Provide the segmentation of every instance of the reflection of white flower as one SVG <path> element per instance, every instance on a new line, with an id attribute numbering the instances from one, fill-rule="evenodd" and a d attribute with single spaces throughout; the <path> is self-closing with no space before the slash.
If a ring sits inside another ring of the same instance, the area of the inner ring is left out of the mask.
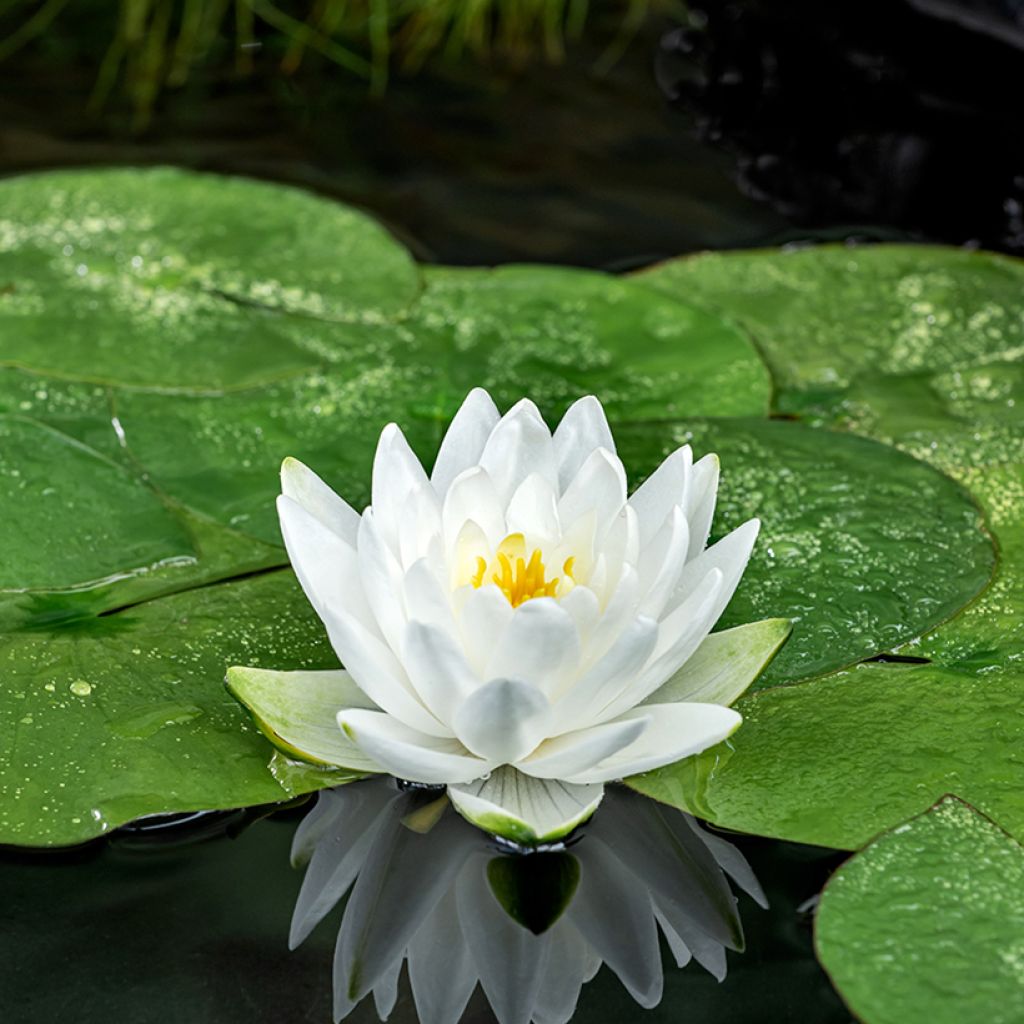
<path id="1" fill-rule="evenodd" d="M 719 742 L 740 726 L 740 716 L 729 707 L 784 639 L 787 625 L 775 619 L 707 638 L 740 579 L 758 531 L 758 520 L 749 521 L 707 549 L 718 481 L 718 460 L 712 454 L 693 464 L 689 446 L 673 452 L 631 497 L 602 406 L 592 397 L 572 405 L 553 435 L 532 403 L 525 399 L 502 417 L 485 391 L 474 390 L 454 417 L 429 478 L 396 425 L 384 428 L 373 464 L 372 505 L 359 515 L 304 465 L 286 459 L 278 504 L 283 535 L 296 575 L 324 623 L 346 672 L 285 674 L 233 668 L 228 683 L 274 740 L 298 757 L 444 786 L 460 812 L 483 827 L 527 841 L 561 836 L 594 812 L 606 782 L 673 762 Z"/>
<path id="2" fill-rule="evenodd" d="M 374 780 L 323 793 L 295 836 L 293 861 L 309 863 L 292 920 L 290 946 L 298 946 L 351 888 L 338 936 L 334 966 L 334 1018 L 341 1019 L 372 991 L 382 1021 L 393 1008 L 404 960 L 421 1024 L 454 1024 L 461 1019 L 478 982 L 501 1024 L 561 1024 L 572 1017 L 582 986 L 606 963 L 640 1005 L 651 1008 L 662 999 L 663 975 L 659 930 L 679 967 L 694 959 L 720 980 L 726 975 L 726 949 L 742 949 L 742 929 L 726 873 L 764 907 L 764 895 L 744 858 L 734 846 L 700 829 L 691 817 L 620 789 L 610 791 L 606 805 L 561 858 L 575 868 L 558 892 L 546 887 L 547 905 L 536 907 L 533 931 L 512 919 L 496 898 L 496 882 L 527 868 L 520 892 L 526 901 L 541 899 L 530 881 L 532 861 L 553 856 L 500 857 L 481 834 L 442 806 L 414 793 L 401 794 L 390 784 Z M 494 866 L 509 868 L 496 876 Z"/>

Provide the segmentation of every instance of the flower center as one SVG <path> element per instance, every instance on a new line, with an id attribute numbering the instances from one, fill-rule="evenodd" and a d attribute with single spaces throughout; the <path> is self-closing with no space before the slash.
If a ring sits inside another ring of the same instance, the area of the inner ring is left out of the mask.
<path id="1" fill-rule="evenodd" d="M 494 560 L 489 564 L 483 556 L 476 559 L 476 570 L 471 579 L 474 588 L 479 588 L 490 581 L 499 587 L 514 608 L 533 598 L 558 596 L 573 585 L 572 575 L 574 558 L 567 558 L 563 565 L 563 577 L 548 578 L 541 549 L 535 547 L 527 558 L 525 540 L 522 534 L 511 534 L 500 544 Z"/>

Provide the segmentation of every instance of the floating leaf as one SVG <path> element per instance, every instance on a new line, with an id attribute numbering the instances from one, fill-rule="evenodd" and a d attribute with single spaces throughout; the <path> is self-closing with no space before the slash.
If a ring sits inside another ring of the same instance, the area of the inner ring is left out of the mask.
<path id="1" fill-rule="evenodd" d="M 815 927 L 818 956 L 857 1019 L 867 1024 L 961 1024 L 968 1021 L 1008 1024 L 1024 1019 L 1024 988 L 1022 974 L 1024 922 L 1024 849 L 994 823 L 955 798 L 946 798 L 931 810 L 879 837 L 835 872 L 822 896 Z"/>
<path id="2" fill-rule="evenodd" d="M 766 360 L 780 389 L 831 391 L 843 388 L 862 373 L 900 374 L 926 369 L 934 371 L 996 360 L 1013 361 L 1024 355 L 1024 310 L 1020 298 L 1024 285 L 1024 261 L 989 253 L 934 246 L 880 245 L 857 247 L 830 245 L 789 251 L 771 250 L 702 254 L 663 263 L 634 277 L 650 286 L 723 313 L 747 329 Z"/>
<path id="3" fill-rule="evenodd" d="M 792 636 L 754 688 L 815 676 L 892 649 L 957 611 L 988 582 L 995 557 L 977 510 L 963 489 L 940 473 L 885 446 L 784 421 L 724 419 L 662 425 L 656 433 L 639 425 L 618 431 L 619 448 L 627 467 L 651 470 L 673 447 L 692 442 L 696 455 L 715 450 L 722 461 L 722 474 L 714 535 L 722 535 L 755 515 L 762 519 L 762 531 L 741 584 L 720 625 L 727 626 L 779 615 L 794 621 Z"/>
<path id="4" fill-rule="evenodd" d="M 194 590 L 52 630 L 16 632 L 0 638 L 0 672 L 4 681 L 0 710 L 0 843 L 56 845 L 80 842 L 143 814 L 241 806 L 285 799 L 296 792 L 295 779 L 283 786 L 268 769 L 269 747 L 243 707 L 223 687 L 226 664 L 237 662 L 297 668 L 325 668 L 337 665 L 320 625 L 289 571 L 278 571 L 246 580 Z M 302 792 L 358 777 L 353 774 L 309 772 L 297 791 Z"/>

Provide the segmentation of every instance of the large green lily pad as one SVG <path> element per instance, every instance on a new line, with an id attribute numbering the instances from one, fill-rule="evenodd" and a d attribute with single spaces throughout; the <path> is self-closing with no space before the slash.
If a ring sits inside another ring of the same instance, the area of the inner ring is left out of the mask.
<path id="1" fill-rule="evenodd" d="M 928 812 L 883 835 L 838 869 L 823 893 L 815 923 L 818 956 L 857 1019 L 867 1024 L 963 1024 L 968 1021 L 1008 1024 L 1024 1019 L 1024 974 L 1022 940 L 1024 933 L 1024 849 L 995 824 L 955 798 L 947 798 Z"/>
<path id="2" fill-rule="evenodd" d="M 718 320 L 672 299 L 656 297 L 640 286 L 588 271 L 518 266 L 491 271 L 438 269 L 428 273 L 425 294 L 400 323 L 379 327 L 345 369 L 333 366 L 266 386 L 214 397 L 123 392 L 116 405 L 128 448 L 164 490 L 215 519 L 271 542 L 279 539 L 273 503 L 280 461 L 289 454 L 312 466 L 357 508 L 368 501 L 372 454 L 381 429 L 392 420 L 400 423 L 419 455 L 429 464 L 452 415 L 472 386 L 484 385 L 506 406 L 529 394 L 554 423 L 581 394 L 596 393 L 606 402 L 611 420 L 653 420 L 671 411 L 700 416 L 719 411 L 753 416 L 766 411 L 770 388 L 766 372 L 743 335 Z"/>
<path id="3" fill-rule="evenodd" d="M 894 657 L 923 663 L 909 666 L 892 661 L 813 681 L 790 690 L 756 695 L 738 705 L 747 722 L 729 742 L 688 762 L 631 781 L 641 790 L 699 812 L 726 826 L 827 845 L 853 847 L 916 812 L 947 791 L 960 792 L 1024 838 L 1024 814 L 1015 794 L 1020 784 L 1021 693 L 1024 664 L 1024 469 L 1019 404 L 1024 382 L 1010 330 L 987 328 L 981 309 L 987 287 L 1003 324 L 1016 324 L 1023 306 L 997 283 L 1020 270 L 1017 263 L 996 258 L 977 261 L 962 253 L 940 255 L 932 276 L 930 249 L 882 249 L 822 251 L 823 266 L 836 268 L 843 252 L 871 271 L 882 299 L 904 289 L 908 251 L 932 283 L 959 267 L 950 294 L 963 304 L 974 293 L 977 307 L 966 322 L 962 304 L 949 313 L 919 310 L 942 328 L 927 356 L 938 369 L 923 370 L 900 346 L 899 319 L 878 317 L 876 341 L 831 355 L 824 343 L 830 329 L 837 338 L 846 305 L 857 331 L 883 308 L 865 298 L 854 309 L 859 277 L 836 277 L 829 289 L 811 285 L 784 301 L 765 301 L 755 328 L 750 307 L 740 317 L 770 353 L 788 331 L 807 338 L 820 332 L 818 354 L 837 360 L 827 378 L 799 377 L 787 363 L 779 371 L 792 388 L 778 400 L 814 426 L 851 431 L 906 451 L 959 481 L 983 511 L 999 552 L 993 579 L 972 602 L 919 639 L 893 647 Z M 786 254 L 739 254 L 733 267 L 738 279 L 770 280 Z M 808 268 L 810 252 L 793 266 Z M 864 352 L 874 352 L 871 363 L 859 363 Z M 885 344 L 892 349 L 883 355 L 871 347 Z M 994 275 L 988 286 L 974 275 Z M 715 257 L 720 271 L 730 256 Z"/>
<path id="4" fill-rule="evenodd" d="M 245 580 L 186 592 L 56 628 L 25 629 L 0 638 L 0 668 L 4 682 L 0 713 L 0 843 L 61 845 L 80 842 L 143 814 L 272 802 L 354 776 L 306 769 L 301 777 L 274 778 L 268 745 L 246 712 L 221 685 L 227 662 L 290 668 L 329 668 L 338 665 L 320 625 L 290 573 L 284 569 Z"/>
<path id="5" fill-rule="evenodd" d="M 1024 261 L 987 253 L 932 246 L 882 245 L 859 247 L 832 245 L 795 250 L 710 253 L 669 261 L 642 272 L 636 279 L 658 289 L 716 309 L 744 326 L 762 351 L 780 390 L 840 390 L 863 372 L 900 374 L 922 370 L 953 369 L 993 360 L 1013 361 L 1024 355 L 1024 308 L 1019 300 L 1024 287 Z"/>
<path id="6" fill-rule="evenodd" d="M 681 764 L 632 778 L 630 784 L 641 792 L 736 830 L 837 848 L 856 849 L 879 832 L 925 809 L 947 792 L 956 791 L 1024 840 L 1024 792 L 1021 753 L 1024 748 L 1024 673 L 1002 670 L 979 675 L 931 665 L 870 664 L 797 686 L 766 690 L 737 703 L 744 724 L 727 742 Z"/>
<path id="7" fill-rule="evenodd" d="M 744 578 L 720 625 L 729 626 L 777 615 L 794 620 L 790 639 L 755 688 L 800 681 L 888 651 L 955 613 L 988 583 L 994 560 L 991 542 L 982 529 L 980 514 L 965 491 L 948 477 L 888 447 L 786 421 L 723 419 L 663 425 L 659 436 L 641 425 L 619 431 L 619 448 L 629 467 L 646 471 L 681 443 L 692 443 L 696 455 L 717 451 L 723 467 L 713 540 L 755 515 L 762 519 L 762 531 Z"/>

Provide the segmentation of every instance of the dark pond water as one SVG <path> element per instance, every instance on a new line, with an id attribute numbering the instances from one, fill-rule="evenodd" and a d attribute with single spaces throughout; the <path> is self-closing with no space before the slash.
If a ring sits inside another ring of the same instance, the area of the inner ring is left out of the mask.
<path id="1" fill-rule="evenodd" d="M 145 132 L 130 132 L 131 110 L 116 93 L 100 115 L 86 115 L 101 46 L 87 25 L 55 26 L 42 43 L 0 65 L 0 174 L 76 165 L 166 163 L 292 182 L 365 207 L 384 220 L 424 260 L 457 264 L 539 261 L 624 270 L 686 251 L 833 238 L 913 238 L 982 244 L 1012 252 L 1024 249 L 1024 126 L 1018 97 L 1024 15 L 1015 0 L 768 4 L 751 2 L 706 3 L 683 28 L 652 21 L 607 76 L 591 73 L 603 43 L 585 40 L 562 67 L 487 75 L 468 64 L 394 82 L 385 97 L 371 101 L 362 85 L 314 62 L 286 79 L 261 55 L 247 80 L 215 67 L 161 98 Z M 303 875 L 288 864 L 293 833 L 307 806 L 252 821 L 238 813 L 147 834 L 124 832 L 74 851 L 0 853 L 2 1014 L 8 1024 L 58 1021 L 204 1024 L 322 1022 L 331 1019 L 332 955 L 341 910 L 337 907 L 294 953 L 287 950 L 289 924 Z M 837 1024 L 850 1020 L 812 953 L 810 916 L 803 908 L 841 859 L 839 853 L 732 836 L 771 901 L 769 911 L 739 895 L 747 952 L 728 952 L 728 978 L 721 984 L 697 964 L 675 970 L 665 949 L 665 995 L 657 1009 L 642 1012 L 606 967 L 584 989 L 575 1021 L 598 1024 L 624 1021 Z M 391 1019 L 406 1024 L 416 1018 L 405 978 Z M 493 1019 L 478 989 L 463 1019 L 482 1022 Z M 369 1000 L 349 1020 L 377 1019 Z M 410 893 L 428 884 L 427 878 L 408 879 Z"/>
<path id="2" fill-rule="evenodd" d="M 127 831 L 80 850 L 42 855 L 9 852 L 0 863 L 5 903 L 0 948 L 4 969 L 4 1021 L 124 1021 L 140 1024 L 250 1024 L 254 1022 L 321 1022 L 331 1020 L 333 960 L 342 907 L 335 907 L 295 951 L 288 951 L 289 926 L 303 873 L 289 865 L 289 847 L 308 804 L 252 823 L 239 813 L 142 833 Z M 693 1024 L 785 1022 L 843 1024 L 850 1019 L 813 957 L 810 914 L 805 907 L 843 856 L 815 848 L 730 836 L 734 850 L 748 860 L 771 906 L 766 911 L 735 886 L 747 951 L 727 953 L 728 974 L 721 984 L 696 961 L 679 970 L 663 940 L 664 994 L 657 1008 L 641 1011 L 607 965 L 584 988 L 574 1020 L 602 1024 L 641 1019 L 656 1024 L 684 1019 Z M 515 872 L 532 858 L 504 856 L 452 814 L 425 837 L 409 832 L 395 820 L 407 808 L 399 803 L 388 820 L 408 838 L 406 855 L 390 858 L 391 899 L 381 900 L 370 917 L 374 941 L 387 941 L 406 919 L 421 922 L 454 968 L 458 947 L 416 908 L 438 895 L 431 890 L 441 864 L 468 864 L 469 874 L 495 860 Z M 595 859 L 604 837 L 586 832 L 568 853 L 579 865 L 579 880 L 566 914 L 585 936 L 595 932 L 593 879 L 600 878 L 600 896 L 615 892 L 616 941 L 635 978 L 639 942 L 634 942 L 622 886 L 627 862 L 646 887 L 661 885 L 655 857 L 637 867 L 621 850 L 611 869 Z M 681 861 L 674 876 L 681 896 L 669 918 L 694 928 L 688 942 L 697 954 L 718 956 L 706 933 L 726 926 L 700 897 L 702 885 Z M 323 881 L 338 867 L 340 855 L 368 826 L 350 803 L 335 809 L 312 865 Z M 517 947 L 494 920 L 503 913 L 487 889 L 461 894 L 496 945 L 487 955 L 496 963 L 516 963 Z M 414 1024 L 417 1017 L 407 974 L 402 977 L 391 1021 Z M 461 1019 L 482 1024 L 495 1019 L 479 986 Z M 346 1019 L 363 1024 L 378 1019 L 370 996 Z M 635 807 L 649 802 L 634 796 L 626 800 L 625 822 L 644 827 Z M 537 900 L 522 918 L 544 927 L 545 900 Z M 538 884 L 535 869 L 520 891 L 556 893 L 558 886 Z M 611 810 L 602 827 L 616 849 Z M 669 810 L 666 815 L 686 830 L 683 815 Z M 506 918 L 510 930 L 539 941 Z M 442 888 L 465 882 L 466 870 Z M 521 968 L 517 978 L 527 984 L 531 971 Z"/>

